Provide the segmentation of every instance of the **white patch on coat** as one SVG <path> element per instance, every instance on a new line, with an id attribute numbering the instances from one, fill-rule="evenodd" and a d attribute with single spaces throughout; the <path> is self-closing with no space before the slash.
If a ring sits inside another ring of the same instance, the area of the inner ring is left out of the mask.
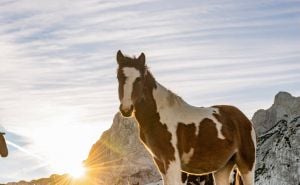
<path id="1" fill-rule="evenodd" d="M 194 148 L 191 148 L 188 153 L 184 153 L 182 154 L 182 158 L 181 158 L 184 164 L 188 164 L 190 160 L 194 153 Z"/>
<path id="2" fill-rule="evenodd" d="M 219 112 L 217 108 L 209 107 L 198 107 L 192 106 L 188 104 L 178 96 L 174 94 L 158 83 L 156 82 L 157 88 L 153 90 L 153 95 L 156 102 L 157 108 L 160 116 L 160 120 L 162 123 L 167 125 L 169 131 L 172 135 L 176 135 L 176 131 L 178 122 L 186 124 L 190 124 L 194 123 L 196 127 L 196 134 L 198 136 L 200 123 L 203 119 L 207 118 L 213 121 L 216 125 L 217 137 L 224 140 L 225 138 L 221 131 L 222 129 L 222 125 L 213 115 L 214 113 L 218 114 Z M 171 106 L 170 103 L 170 96 L 176 99 L 171 101 Z M 177 142 L 173 141 L 174 146 L 176 146 Z"/>
<path id="3" fill-rule="evenodd" d="M 125 67 L 124 66 L 123 71 L 124 76 L 125 74 L 126 80 L 123 87 L 124 92 L 123 97 L 121 101 L 122 105 L 122 109 L 125 110 L 129 110 L 132 104 L 132 100 L 131 97 L 133 89 L 133 84 L 136 79 L 137 78 L 141 76 L 141 75 L 140 71 L 133 67 Z"/>
<path id="4" fill-rule="evenodd" d="M 171 161 L 169 164 L 169 166 L 166 172 L 166 174 L 167 175 L 163 176 L 164 184 L 169 185 L 178 185 L 182 184 L 181 177 L 181 170 L 180 163 L 175 160 L 176 161 Z"/>

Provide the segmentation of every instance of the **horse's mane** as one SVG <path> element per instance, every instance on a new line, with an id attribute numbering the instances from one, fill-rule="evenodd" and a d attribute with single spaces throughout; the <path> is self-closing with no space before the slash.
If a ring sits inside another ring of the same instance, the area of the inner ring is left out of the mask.
<path id="1" fill-rule="evenodd" d="M 175 93 L 170 90 L 166 90 L 170 93 L 169 94 L 167 98 L 167 100 L 170 106 L 173 106 L 175 104 L 179 105 L 186 104 L 186 102 L 179 96 Z"/>

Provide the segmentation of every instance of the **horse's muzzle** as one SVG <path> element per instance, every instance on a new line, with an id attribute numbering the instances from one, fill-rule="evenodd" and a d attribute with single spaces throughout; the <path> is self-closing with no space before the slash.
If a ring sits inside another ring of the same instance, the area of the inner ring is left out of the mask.
<path id="1" fill-rule="evenodd" d="M 131 117 L 132 115 L 133 109 L 133 105 L 131 105 L 129 109 L 123 109 L 122 107 L 122 103 L 119 108 L 120 112 L 121 112 L 122 116 L 127 117 Z"/>

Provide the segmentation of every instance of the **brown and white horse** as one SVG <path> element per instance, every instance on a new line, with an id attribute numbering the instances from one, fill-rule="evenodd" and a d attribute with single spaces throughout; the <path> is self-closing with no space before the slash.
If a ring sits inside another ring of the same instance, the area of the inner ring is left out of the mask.
<path id="1" fill-rule="evenodd" d="M 214 178 L 216 185 L 229 185 L 229 177 L 234 165 L 239 169 L 244 185 L 254 185 L 254 179 L 255 160 L 256 144 L 256 138 L 254 129 L 248 118 L 238 109 L 232 106 L 225 105 L 221 105 L 209 107 L 199 107 L 191 106 L 178 96 L 157 82 L 147 68 L 145 64 L 145 56 L 143 53 L 137 58 L 132 58 L 125 56 L 119 50 L 117 54 L 118 69 L 117 74 L 119 86 L 120 111 L 125 118 L 134 115 L 139 125 L 140 131 L 140 138 L 151 154 L 162 176 L 165 185 L 176 185 L 187 184 L 181 180 L 181 172 L 185 172 L 189 174 L 202 175 L 213 173 Z"/>
<path id="2" fill-rule="evenodd" d="M 8 155 L 8 151 L 4 136 L 5 133 L 1 132 L 0 133 L 0 153 L 1 157 L 7 157 Z"/>

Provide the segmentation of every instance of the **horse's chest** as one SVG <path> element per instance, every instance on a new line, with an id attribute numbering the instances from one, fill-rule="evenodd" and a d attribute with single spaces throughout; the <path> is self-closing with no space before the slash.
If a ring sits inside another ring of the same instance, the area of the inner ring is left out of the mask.
<path id="1" fill-rule="evenodd" d="M 154 126 L 147 128 L 142 128 L 140 131 L 140 137 L 143 142 L 150 150 L 152 154 L 156 157 L 161 159 L 165 159 L 174 158 L 175 148 L 175 147 L 172 143 L 172 137 L 174 137 L 172 133 L 170 133 L 167 126 L 161 123 L 153 123 Z"/>

